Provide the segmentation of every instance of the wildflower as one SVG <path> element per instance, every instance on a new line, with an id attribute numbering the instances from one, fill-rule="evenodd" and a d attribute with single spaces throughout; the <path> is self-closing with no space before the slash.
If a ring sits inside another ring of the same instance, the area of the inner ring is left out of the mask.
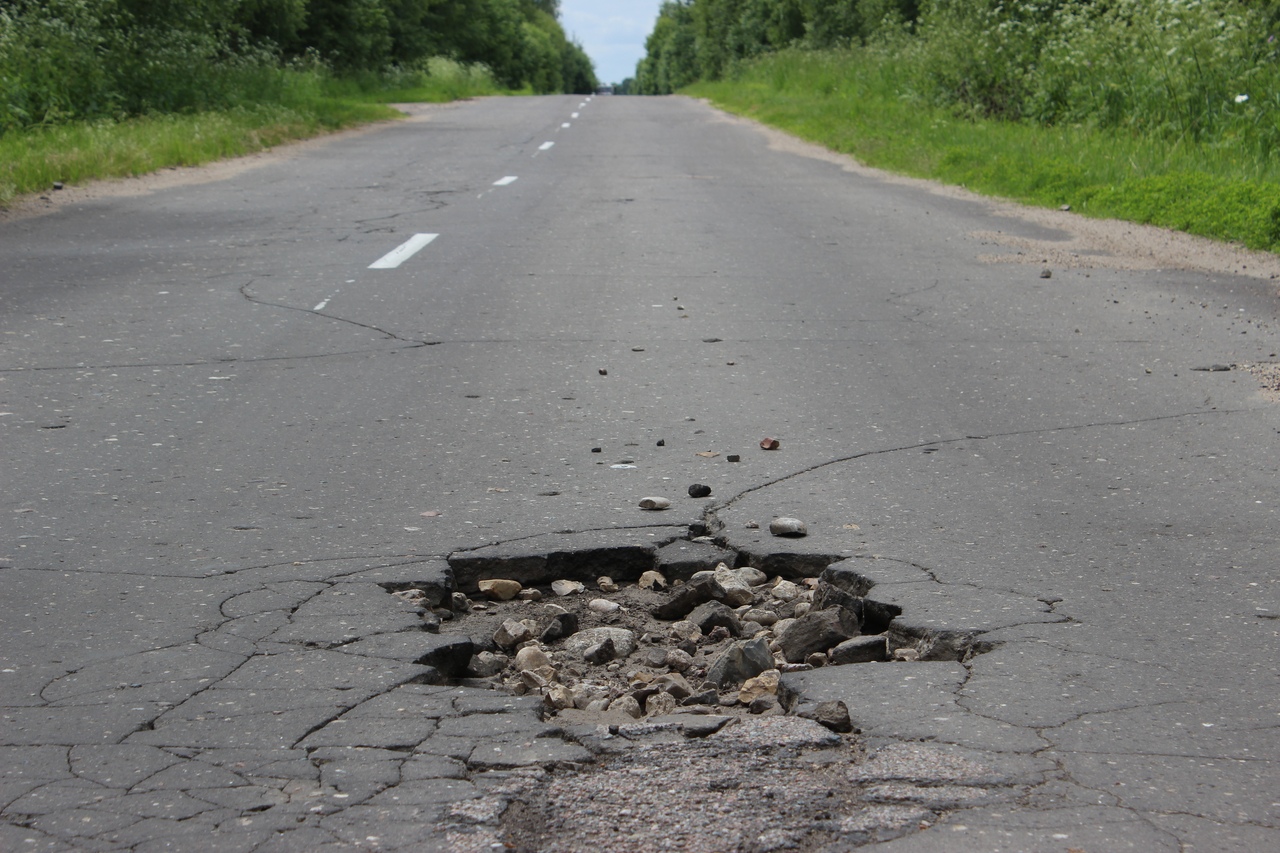
<path id="1" fill-rule="evenodd" d="M 1235 103 L 1239 104 L 1247 102 L 1249 99 L 1249 94 L 1240 94 L 1235 97 Z"/>

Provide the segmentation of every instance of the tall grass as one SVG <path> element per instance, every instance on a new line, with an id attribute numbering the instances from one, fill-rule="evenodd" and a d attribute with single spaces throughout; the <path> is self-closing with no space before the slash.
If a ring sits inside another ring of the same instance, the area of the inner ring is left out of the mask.
<path id="1" fill-rule="evenodd" d="M 835 51 L 786 50 L 738 66 L 729 80 L 698 83 L 686 90 L 732 111 L 757 118 L 881 168 L 968 186 L 974 190 L 1047 206 L 1067 205 L 1089 215 L 1117 217 L 1176 228 L 1274 251 L 1280 250 L 1280 153 L 1263 141 L 1275 132 L 1276 112 L 1266 102 L 1280 91 L 1280 72 L 1268 79 L 1258 72 L 1248 101 L 1217 94 L 1215 132 L 1189 133 L 1184 127 L 1158 122 L 1062 121 L 1054 123 L 993 117 L 947 98 L 927 97 L 921 84 L 920 55 L 898 45 Z M 1143 115 L 1156 116 L 1162 105 L 1151 105 Z"/>
<path id="2" fill-rule="evenodd" d="M 56 182 L 72 184 L 94 179 L 138 175 L 172 166 L 190 166 L 264 150 L 287 141 L 311 137 L 327 131 L 401 115 L 384 104 L 399 102 L 443 102 L 502 92 L 486 67 L 433 58 L 417 68 L 337 77 L 322 66 L 304 67 L 263 66 L 239 69 L 225 90 L 232 104 L 221 109 L 75 121 L 52 122 L 0 134 L 0 208 L 20 195 L 47 190 Z"/>

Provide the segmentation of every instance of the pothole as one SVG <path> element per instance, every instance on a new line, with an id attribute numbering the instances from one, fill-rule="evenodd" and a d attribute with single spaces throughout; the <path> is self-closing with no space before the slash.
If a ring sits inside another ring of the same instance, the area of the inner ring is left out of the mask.
<path id="1" fill-rule="evenodd" d="M 902 609 L 869 596 L 874 584 L 842 555 L 809 552 L 756 554 L 737 551 L 699 527 L 691 531 L 670 527 L 587 534 L 557 534 L 558 539 L 486 547 L 450 556 L 456 587 L 448 595 L 401 584 L 392 594 L 421 607 L 432 631 L 470 638 L 474 650 L 465 668 L 444 673 L 458 683 L 497 688 L 542 699 L 544 714 L 567 726 L 602 725 L 613 728 L 667 717 L 785 715 L 797 704 L 781 682 L 785 674 L 835 666 L 957 659 L 985 650 L 971 640 L 906 633 L 893 623 Z M 842 702 L 803 712 L 838 732 L 852 727 Z"/>

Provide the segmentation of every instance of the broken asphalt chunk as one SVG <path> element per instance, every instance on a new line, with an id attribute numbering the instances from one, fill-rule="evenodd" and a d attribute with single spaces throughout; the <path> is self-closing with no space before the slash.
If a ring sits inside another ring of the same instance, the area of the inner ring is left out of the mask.
<path id="1" fill-rule="evenodd" d="M 653 610 L 654 617 L 665 620 L 675 620 L 683 618 L 699 605 L 711 600 L 722 600 L 727 593 L 718 581 L 709 577 L 677 587 L 668 600 Z"/>

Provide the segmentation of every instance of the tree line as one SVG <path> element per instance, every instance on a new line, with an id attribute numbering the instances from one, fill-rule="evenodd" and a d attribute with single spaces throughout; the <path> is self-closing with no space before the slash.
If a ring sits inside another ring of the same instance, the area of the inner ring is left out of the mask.
<path id="1" fill-rule="evenodd" d="M 978 116 L 1052 124 L 1077 123 L 1161 133 L 1192 141 L 1244 134 L 1270 146 L 1276 137 L 1280 98 L 1275 92 L 1280 72 L 1280 0 L 667 0 L 646 43 L 646 54 L 638 66 L 634 89 L 641 94 L 665 94 L 700 80 L 720 80 L 760 55 L 786 50 L 858 51 L 892 73 L 901 97 Z"/>
<path id="2" fill-rule="evenodd" d="M 432 58 L 443 57 L 468 65 L 483 66 L 502 87 L 541 93 L 594 91 L 596 81 L 592 64 L 581 47 L 567 38 L 559 22 L 559 0 L 0 0 L 0 130 L 64 120 L 224 107 L 257 96 L 256 87 L 281 84 L 269 72 L 276 69 L 322 69 L 337 75 L 356 75 L 408 69 L 426 71 Z"/>

